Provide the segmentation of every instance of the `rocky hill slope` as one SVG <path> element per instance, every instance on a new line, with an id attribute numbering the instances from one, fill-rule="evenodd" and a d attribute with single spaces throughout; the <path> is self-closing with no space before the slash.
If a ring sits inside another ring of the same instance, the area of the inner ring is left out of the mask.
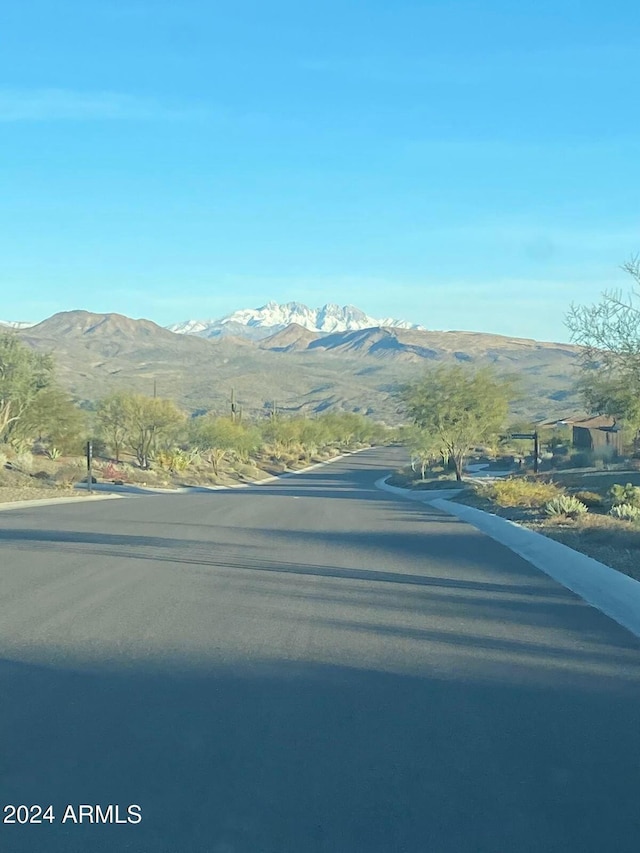
<path id="1" fill-rule="evenodd" d="M 578 349 L 574 346 L 466 332 L 446 332 L 380 327 L 327 334 L 312 331 L 295 324 L 258 341 L 230 335 L 207 339 L 194 335 L 176 334 L 148 320 L 136 320 L 117 314 L 94 314 L 83 311 L 62 312 L 32 327 L 13 332 L 37 350 L 54 352 L 60 380 L 77 398 L 88 405 L 109 391 L 125 388 L 152 395 L 155 386 L 158 395 L 172 397 L 190 411 L 217 410 L 226 412 L 232 387 L 245 412 L 255 415 L 265 411 L 274 399 L 283 410 L 314 412 L 333 407 L 364 412 L 390 422 L 398 419 L 395 393 L 401 383 L 417 378 L 429 366 L 442 361 L 494 365 L 499 372 L 520 378 L 521 398 L 512 406 L 518 415 L 541 419 L 580 410 L 579 402 L 572 390 Z"/>

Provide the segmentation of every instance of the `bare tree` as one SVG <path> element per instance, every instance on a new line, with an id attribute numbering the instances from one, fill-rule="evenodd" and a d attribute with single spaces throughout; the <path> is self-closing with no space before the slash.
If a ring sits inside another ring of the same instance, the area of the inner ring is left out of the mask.
<path id="1" fill-rule="evenodd" d="M 571 340 L 583 348 L 580 357 L 582 373 L 578 386 L 587 405 L 592 412 L 614 416 L 626 421 L 627 425 L 636 431 L 640 430 L 640 255 L 636 255 L 621 267 L 630 275 L 634 283 L 632 290 L 625 296 L 621 290 L 605 291 L 600 302 L 589 306 L 579 306 L 572 304 L 565 322 L 571 333 Z"/>
<path id="2" fill-rule="evenodd" d="M 572 304 L 564 322 L 571 333 L 571 340 L 582 347 L 581 364 L 585 370 L 621 371 L 640 380 L 640 290 L 633 289 L 625 296 L 621 290 L 605 291 L 599 303 L 586 306 Z M 621 269 L 630 274 L 636 286 L 640 286 L 640 255 L 636 255 L 623 265 Z"/>

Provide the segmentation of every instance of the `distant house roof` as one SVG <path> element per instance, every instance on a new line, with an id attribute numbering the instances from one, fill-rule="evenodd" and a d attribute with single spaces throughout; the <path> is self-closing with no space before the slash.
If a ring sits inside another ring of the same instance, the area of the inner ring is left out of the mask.
<path id="1" fill-rule="evenodd" d="M 538 428 L 552 428 L 558 426 L 569 426 L 590 429 L 600 429 L 610 431 L 620 431 L 621 427 L 617 423 L 615 417 L 604 415 L 599 415 L 585 418 L 581 416 L 561 418 L 556 420 L 551 420 L 538 424 Z"/>
<path id="2" fill-rule="evenodd" d="M 616 419 L 610 416 L 604 415 L 599 415 L 587 419 L 571 421 L 571 426 L 588 429 L 597 429 L 615 432 L 620 431 L 621 427 L 616 423 Z"/>
<path id="3" fill-rule="evenodd" d="M 568 416 L 564 417 L 556 418 L 542 422 L 537 424 L 538 428 L 554 428 L 560 426 L 572 425 L 576 420 L 582 420 L 584 416 Z"/>

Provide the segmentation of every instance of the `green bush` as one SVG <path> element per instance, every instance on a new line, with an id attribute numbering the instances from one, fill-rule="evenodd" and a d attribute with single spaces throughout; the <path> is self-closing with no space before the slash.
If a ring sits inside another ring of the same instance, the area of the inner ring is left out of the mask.
<path id="1" fill-rule="evenodd" d="M 181 473 L 187 470 L 193 461 L 193 455 L 179 448 L 172 448 L 158 451 L 154 459 L 160 467 L 166 470 L 177 473 Z"/>
<path id="2" fill-rule="evenodd" d="M 569 467 L 576 468 L 584 468 L 593 467 L 595 457 L 592 451 L 579 451 L 571 454 L 567 463 Z"/>
<path id="3" fill-rule="evenodd" d="M 540 507 L 560 494 L 561 490 L 555 483 L 519 478 L 506 478 L 487 486 L 485 494 L 502 507 L 524 507 L 531 508 Z"/>
<path id="4" fill-rule="evenodd" d="M 640 507 L 630 504 L 617 504 L 612 507 L 610 511 L 611 516 L 622 520 L 635 521 L 640 520 Z"/>
<path id="5" fill-rule="evenodd" d="M 611 487 L 607 493 L 611 506 L 626 505 L 640 507 L 640 488 L 630 483 L 624 485 L 616 484 Z"/>
<path id="6" fill-rule="evenodd" d="M 587 506 L 574 496 L 568 495 L 559 495 L 546 503 L 544 509 L 546 514 L 552 517 L 564 516 L 565 517 L 576 518 L 584 514 L 588 511 Z"/>

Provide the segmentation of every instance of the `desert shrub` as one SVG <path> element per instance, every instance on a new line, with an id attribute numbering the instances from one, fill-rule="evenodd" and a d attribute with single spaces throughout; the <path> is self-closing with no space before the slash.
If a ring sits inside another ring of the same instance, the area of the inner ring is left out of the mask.
<path id="1" fill-rule="evenodd" d="M 53 477 L 56 483 L 62 486 L 70 486 L 86 478 L 86 471 L 84 472 L 76 465 L 72 463 L 62 465 L 57 469 Z"/>
<path id="2" fill-rule="evenodd" d="M 588 510 L 586 505 L 574 496 L 568 495 L 559 495 L 546 503 L 544 507 L 545 513 L 552 517 L 562 516 L 566 517 L 575 518 L 585 514 Z"/>
<path id="3" fill-rule="evenodd" d="M 189 467 L 194 457 L 188 452 L 177 448 L 159 450 L 155 455 L 154 460 L 163 468 L 170 471 L 178 473 L 186 471 Z"/>
<path id="4" fill-rule="evenodd" d="M 110 461 L 102 471 L 103 478 L 107 480 L 117 480 L 123 482 L 123 483 L 128 481 L 128 476 L 125 469 L 119 467 Z"/>
<path id="5" fill-rule="evenodd" d="M 502 507 L 526 507 L 530 508 L 539 507 L 561 494 L 561 488 L 554 483 L 520 478 L 506 478 L 487 485 L 484 493 Z"/>
<path id="6" fill-rule="evenodd" d="M 612 507 L 609 514 L 613 517 L 623 520 L 636 521 L 640 520 L 640 507 L 630 504 L 617 504 Z"/>
<path id="7" fill-rule="evenodd" d="M 612 462 L 615 456 L 615 452 L 613 447 L 609 446 L 600 447 L 593 451 L 593 457 L 595 461 L 601 461 L 607 463 Z"/>
<path id="8" fill-rule="evenodd" d="M 31 452 L 32 448 L 32 443 L 31 441 L 21 437 L 14 437 L 11 441 L 11 445 L 16 455 L 22 455 Z"/>
<path id="9" fill-rule="evenodd" d="M 145 469 L 134 467 L 128 469 L 127 482 L 133 485 L 157 485 L 166 480 L 166 473 L 149 468 Z"/>
<path id="10" fill-rule="evenodd" d="M 608 491 L 607 495 L 612 506 L 623 505 L 628 505 L 640 507 L 640 488 L 630 483 L 624 485 L 618 484 L 613 485 Z"/>
<path id="11" fill-rule="evenodd" d="M 580 451 L 576 452 L 573 452 L 570 456 L 567 464 L 573 468 L 583 468 L 592 467 L 594 462 L 594 455 L 592 451 Z"/>
<path id="12" fill-rule="evenodd" d="M 235 466 L 236 472 L 242 477 L 252 479 L 256 476 L 257 470 L 253 465 L 244 463 L 240 463 Z"/>
<path id="13" fill-rule="evenodd" d="M 587 508 L 600 508 L 605 506 L 605 500 L 599 493 L 583 490 L 574 493 L 575 498 L 587 506 Z"/>
<path id="14" fill-rule="evenodd" d="M 22 451 L 24 452 L 17 453 L 13 461 L 13 466 L 25 473 L 31 473 L 34 466 L 34 459 L 32 454 L 27 451 Z"/>

